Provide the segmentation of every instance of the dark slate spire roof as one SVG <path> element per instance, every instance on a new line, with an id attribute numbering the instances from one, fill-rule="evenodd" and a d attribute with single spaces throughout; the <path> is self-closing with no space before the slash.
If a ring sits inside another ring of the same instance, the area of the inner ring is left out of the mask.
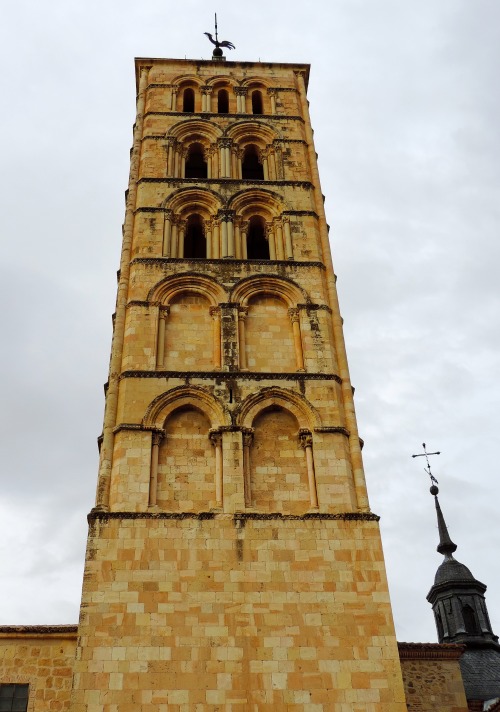
<path id="1" fill-rule="evenodd" d="M 435 499 L 439 536 L 437 551 L 443 555 L 444 559 L 437 570 L 434 583 L 426 599 L 432 604 L 440 643 L 462 643 L 467 647 L 459 660 L 467 699 L 483 701 L 500 697 L 500 648 L 498 641 L 491 628 L 484 596 L 486 585 L 476 579 L 468 568 L 453 557 L 457 547 L 450 537 L 438 499 L 439 489 L 433 484 L 430 490 Z"/>

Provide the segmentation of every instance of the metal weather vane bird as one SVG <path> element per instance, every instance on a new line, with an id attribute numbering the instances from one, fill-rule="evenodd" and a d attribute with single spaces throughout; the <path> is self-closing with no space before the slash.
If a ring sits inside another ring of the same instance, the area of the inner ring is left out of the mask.
<path id="1" fill-rule="evenodd" d="M 211 33 L 206 32 L 204 33 L 209 39 L 211 43 L 215 45 L 216 49 L 214 50 L 214 54 L 222 54 L 220 48 L 223 47 L 230 49 L 230 50 L 235 49 L 235 45 L 229 41 L 224 41 L 220 42 L 218 39 L 217 20 L 217 16 L 215 13 L 215 41 Z"/>

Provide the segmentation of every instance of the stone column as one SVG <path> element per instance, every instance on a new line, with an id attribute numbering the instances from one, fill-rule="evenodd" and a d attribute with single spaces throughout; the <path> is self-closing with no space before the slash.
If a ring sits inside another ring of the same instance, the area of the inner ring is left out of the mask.
<path id="1" fill-rule="evenodd" d="M 177 253 L 177 257 L 182 258 L 184 257 L 184 239 L 185 235 L 186 225 L 187 224 L 185 220 L 178 220 L 178 238 Z"/>
<path id="2" fill-rule="evenodd" d="M 269 246 L 270 259 L 274 261 L 276 258 L 276 246 L 274 233 L 272 223 L 266 221 L 266 235 L 268 240 Z"/>
<path id="3" fill-rule="evenodd" d="M 271 107 L 271 114 L 276 114 L 276 97 L 277 93 L 275 88 L 269 88 L 268 87 L 267 92 L 270 97 Z"/>
<path id="4" fill-rule="evenodd" d="M 261 151 L 261 157 L 262 161 L 263 169 L 264 180 L 267 181 L 269 180 L 269 176 L 268 155 L 268 151 L 269 150 L 265 149 Z"/>
<path id="5" fill-rule="evenodd" d="M 161 306 L 159 310 L 158 329 L 157 359 L 157 368 L 164 368 L 165 352 L 165 334 L 166 320 L 168 316 L 169 312 L 169 306 Z"/>
<path id="6" fill-rule="evenodd" d="M 170 257 L 171 249 L 171 230 L 172 210 L 168 209 L 164 211 L 164 228 L 163 235 L 162 256 L 166 257 Z"/>
<path id="7" fill-rule="evenodd" d="M 178 145 L 176 145 L 174 155 L 174 170 L 173 177 L 176 178 L 180 177 L 180 162 L 181 158 L 180 155 L 181 151 L 181 147 Z"/>
<path id="8" fill-rule="evenodd" d="M 170 257 L 175 258 L 177 257 L 178 233 L 178 217 L 173 217 L 172 221 L 171 236 L 171 240 Z"/>
<path id="9" fill-rule="evenodd" d="M 291 234 L 290 220 L 288 216 L 283 216 L 282 221 L 283 221 L 283 225 L 285 240 L 285 252 L 287 260 L 294 260 L 293 254 L 293 250 Z"/>
<path id="10" fill-rule="evenodd" d="M 236 220 L 234 224 L 235 240 L 235 255 L 236 259 L 241 259 L 242 252 L 241 247 L 241 233 L 240 229 L 241 225 L 241 220 Z"/>
<path id="11" fill-rule="evenodd" d="M 211 259 L 213 256 L 212 233 L 212 220 L 205 221 L 205 227 L 206 249 L 206 253 L 207 259 Z"/>
<path id="12" fill-rule="evenodd" d="M 167 177 L 175 177 L 174 173 L 175 171 L 175 166 L 174 153 L 176 141 L 172 136 L 167 139 L 167 166 L 166 173 Z"/>
<path id="13" fill-rule="evenodd" d="M 238 330 L 239 352 L 239 370 L 247 370 L 246 357 L 246 345 L 245 322 L 246 318 L 248 314 L 248 307 L 244 306 L 238 306 Z"/>
<path id="14" fill-rule="evenodd" d="M 172 87 L 171 98 L 171 111 L 176 111 L 176 107 L 177 95 L 178 88 L 176 87 Z"/>
<path id="15" fill-rule="evenodd" d="M 239 177 L 238 169 L 238 165 L 237 148 L 236 150 L 234 146 L 230 149 L 231 157 L 231 175 L 234 177 Z"/>
<path id="16" fill-rule="evenodd" d="M 297 370 L 300 371 L 305 371 L 304 360 L 299 320 L 300 318 L 299 308 L 290 308 L 288 311 L 292 324 Z"/>
<path id="17" fill-rule="evenodd" d="M 149 492 L 148 507 L 151 508 L 156 507 L 157 503 L 158 472 L 159 456 L 159 449 L 165 433 L 158 431 L 152 432 L 152 445 L 151 454 L 150 473 Z"/>
<path id="18" fill-rule="evenodd" d="M 208 113 L 212 113 L 213 112 L 212 107 L 212 102 L 213 88 L 207 85 L 206 90 L 206 105 L 207 109 L 206 109 Z"/>
<path id="19" fill-rule="evenodd" d="M 212 236 L 212 258 L 216 259 L 220 258 L 220 223 L 219 219 L 215 218 L 212 222 L 213 227 Z"/>
<path id="20" fill-rule="evenodd" d="M 228 233 L 228 244 L 227 257 L 234 258 L 235 254 L 234 235 L 234 221 L 233 223 L 234 215 L 234 211 L 228 211 L 227 229 Z"/>
<path id="21" fill-rule="evenodd" d="M 283 236 L 282 223 L 280 218 L 275 218 L 273 222 L 274 222 L 274 232 L 276 240 L 276 244 L 277 258 L 279 260 L 284 260 L 283 240 Z"/>
<path id="22" fill-rule="evenodd" d="M 212 178 L 212 146 L 208 146 L 204 151 L 204 157 L 206 161 L 207 167 L 207 178 L 210 179 Z"/>
<path id="23" fill-rule="evenodd" d="M 207 92 L 208 88 L 206 85 L 201 87 L 202 101 L 202 112 L 207 112 L 209 111 L 208 106 L 209 101 L 208 103 Z"/>
<path id="24" fill-rule="evenodd" d="M 244 491 L 244 499 L 246 507 L 251 507 L 252 502 L 251 483 L 250 454 L 254 431 L 250 428 L 245 428 L 242 433 L 243 445 L 243 469 Z"/>
<path id="25" fill-rule="evenodd" d="M 235 91 L 237 102 L 237 113 L 246 113 L 246 103 L 245 98 L 247 94 L 248 90 L 246 87 L 235 87 L 234 91 Z"/>
<path id="26" fill-rule="evenodd" d="M 228 248 L 227 241 L 227 219 L 222 215 L 220 224 L 221 226 L 221 257 L 227 257 L 227 246 Z"/>
<path id="27" fill-rule="evenodd" d="M 246 221 L 241 223 L 240 229 L 240 233 L 242 253 L 242 259 L 248 259 L 247 254 L 247 236 L 249 225 L 248 221 Z"/>
<path id="28" fill-rule="evenodd" d="M 236 178 L 241 180 L 242 178 L 242 165 L 243 157 L 244 153 L 242 149 L 237 149 L 236 153 L 237 161 L 237 170 L 235 174 Z"/>
<path id="29" fill-rule="evenodd" d="M 268 146 L 268 152 L 269 172 L 270 180 L 277 180 L 277 175 L 276 158 L 275 153 L 272 146 Z"/>
<path id="30" fill-rule="evenodd" d="M 212 317 L 213 323 L 214 355 L 213 359 L 214 363 L 214 367 L 216 370 L 220 370 L 222 365 L 221 331 L 221 313 L 219 307 L 212 306 L 210 309 L 210 314 Z"/>
<path id="31" fill-rule="evenodd" d="M 312 435 L 310 431 L 306 429 L 300 429 L 299 434 L 300 445 L 305 450 L 307 472 L 311 507 L 317 509 L 318 507 L 318 501 L 316 483 L 314 465 L 312 446 Z"/>
<path id="32" fill-rule="evenodd" d="M 188 157 L 188 149 L 186 148 L 182 148 L 181 153 L 181 160 L 180 177 L 185 178 L 186 168 L 186 160 Z"/>
<path id="33" fill-rule="evenodd" d="M 222 508 L 223 506 L 223 473 L 222 450 L 222 433 L 219 431 L 210 431 L 209 437 L 215 449 L 215 492 L 216 506 Z"/>

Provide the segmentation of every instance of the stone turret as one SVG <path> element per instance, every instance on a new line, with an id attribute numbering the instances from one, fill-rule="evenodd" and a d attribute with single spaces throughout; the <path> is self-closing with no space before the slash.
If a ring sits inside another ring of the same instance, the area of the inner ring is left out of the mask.
<path id="1" fill-rule="evenodd" d="M 436 573 L 434 583 L 427 596 L 427 600 L 431 603 L 435 618 L 439 643 L 462 643 L 467 647 L 460 659 L 463 681 L 468 701 L 475 700 L 489 700 L 500 697 L 500 648 L 497 637 L 493 632 L 489 618 L 484 594 L 487 588 L 485 584 L 477 580 L 466 566 L 455 559 L 453 555 L 457 547 L 450 537 L 437 495 L 440 490 L 434 485 L 429 489 L 435 501 L 440 540 L 436 550 L 445 556 Z"/>

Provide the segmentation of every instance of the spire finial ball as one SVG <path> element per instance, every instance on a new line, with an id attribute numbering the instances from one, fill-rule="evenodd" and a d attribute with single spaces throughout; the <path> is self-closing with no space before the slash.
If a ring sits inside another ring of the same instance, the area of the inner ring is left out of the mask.
<path id="1" fill-rule="evenodd" d="M 432 485 L 430 488 L 430 493 L 435 496 L 439 493 L 439 490 L 437 486 L 436 485 Z"/>

